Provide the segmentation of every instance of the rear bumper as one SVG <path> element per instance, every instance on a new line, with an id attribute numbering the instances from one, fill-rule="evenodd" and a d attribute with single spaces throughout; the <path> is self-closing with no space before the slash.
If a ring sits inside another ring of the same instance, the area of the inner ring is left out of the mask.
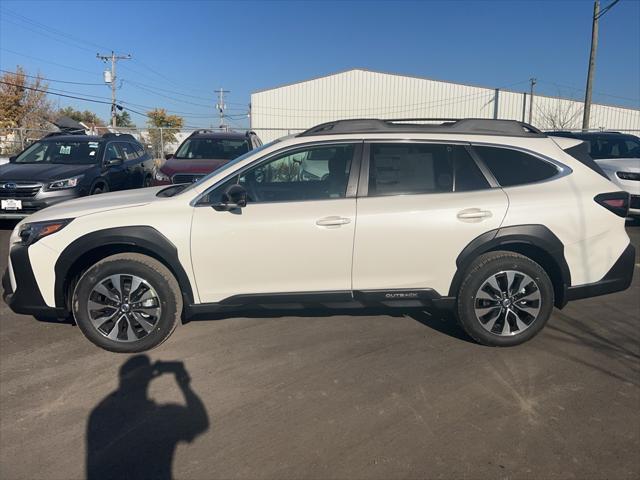
<path id="1" fill-rule="evenodd" d="M 635 264 L 635 248 L 630 243 L 609 271 L 600 281 L 584 285 L 574 286 L 568 288 L 566 298 L 568 301 L 598 296 L 625 290 L 631 285 Z"/>
<path id="2" fill-rule="evenodd" d="M 14 313 L 53 318 L 67 316 L 68 312 L 64 309 L 51 307 L 46 304 L 42 296 L 38 286 L 29 260 L 28 251 L 28 247 L 21 245 L 13 245 L 10 252 L 11 264 L 15 280 L 16 290 L 14 291 L 11 284 L 8 267 L 5 271 L 2 279 L 3 293 L 3 299 Z"/>

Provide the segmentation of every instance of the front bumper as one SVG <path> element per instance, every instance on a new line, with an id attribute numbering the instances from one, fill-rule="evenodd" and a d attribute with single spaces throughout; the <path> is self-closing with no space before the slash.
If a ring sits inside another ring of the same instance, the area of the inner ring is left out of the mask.
<path id="1" fill-rule="evenodd" d="M 12 199 L 13 200 L 20 200 L 23 207 L 19 210 L 4 210 L 0 209 L 0 219 L 22 219 L 36 212 L 45 208 L 62 202 L 80 197 L 82 194 L 79 189 L 73 189 L 41 192 L 33 197 L 8 197 L 0 195 L 0 200 Z"/>
<path id="2" fill-rule="evenodd" d="M 568 288 L 566 298 L 568 301 L 598 296 L 625 290 L 631 285 L 635 266 L 635 249 L 633 245 L 629 244 L 609 271 L 600 281 L 584 285 L 573 286 Z"/>
<path id="3" fill-rule="evenodd" d="M 51 307 L 46 304 L 42 296 L 38 286 L 30 263 L 27 246 L 18 244 L 12 246 L 10 252 L 10 265 L 6 270 L 2 278 L 3 294 L 3 298 L 12 311 L 21 314 L 25 314 L 42 317 L 59 318 L 66 317 L 68 313 L 67 309 L 61 308 Z M 16 288 L 14 292 L 10 277 L 9 268 L 12 268 Z"/>

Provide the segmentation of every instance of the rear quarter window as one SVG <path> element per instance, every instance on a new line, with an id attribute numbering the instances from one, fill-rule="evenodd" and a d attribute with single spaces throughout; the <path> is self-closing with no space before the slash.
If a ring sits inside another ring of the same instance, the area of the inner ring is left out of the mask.
<path id="1" fill-rule="evenodd" d="M 481 146 L 473 147 L 492 173 L 500 185 L 504 187 L 529 184 L 546 180 L 554 176 L 558 173 L 558 168 L 552 164 L 524 152 L 505 148 Z"/>

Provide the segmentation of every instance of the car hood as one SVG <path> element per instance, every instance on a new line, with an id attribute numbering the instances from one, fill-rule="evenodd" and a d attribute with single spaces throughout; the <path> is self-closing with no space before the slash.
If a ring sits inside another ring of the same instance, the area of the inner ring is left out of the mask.
<path id="1" fill-rule="evenodd" d="M 26 221 L 29 222 L 47 220 L 79 217 L 111 210 L 127 208 L 139 206 L 147 204 L 157 199 L 156 194 L 167 186 L 161 186 L 101 194 L 69 200 L 54 205 L 39 211 L 29 216 Z"/>
<path id="2" fill-rule="evenodd" d="M 181 159 L 171 158 L 164 163 L 161 168 L 161 171 L 170 177 L 178 173 L 185 173 L 190 174 L 194 173 L 199 174 L 207 174 L 219 168 L 229 162 L 231 160 L 221 159 Z"/>
<path id="3" fill-rule="evenodd" d="M 640 159 L 630 158 L 617 158 L 613 159 L 595 159 L 596 163 L 606 170 L 615 171 L 640 172 Z"/>
<path id="4" fill-rule="evenodd" d="M 96 165 L 80 165 L 50 164 L 43 163 L 37 164 L 27 164 L 9 163 L 0 166 L 0 181 L 30 181 L 47 182 L 71 177 L 82 174 Z"/>

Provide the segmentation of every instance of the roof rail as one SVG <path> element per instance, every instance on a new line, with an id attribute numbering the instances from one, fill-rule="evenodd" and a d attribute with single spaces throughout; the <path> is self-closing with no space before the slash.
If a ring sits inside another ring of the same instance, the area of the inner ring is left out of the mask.
<path id="1" fill-rule="evenodd" d="M 340 120 L 324 123 L 311 128 L 297 135 L 299 137 L 325 135 L 359 133 L 446 133 L 511 136 L 545 136 L 545 134 L 536 128 L 526 123 L 514 120 L 481 119 L 475 118 L 461 119 L 439 118 L 407 118 L 403 119 L 360 119 Z M 443 122 L 439 124 L 429 124 L 411 123 L 431 121 Z"/>

